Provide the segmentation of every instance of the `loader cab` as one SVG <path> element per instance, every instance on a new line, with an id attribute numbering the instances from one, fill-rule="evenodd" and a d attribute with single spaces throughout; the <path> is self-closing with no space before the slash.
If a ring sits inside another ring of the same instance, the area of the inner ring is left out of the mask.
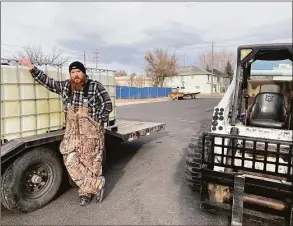
<path id="1" fill-rule="evenodd" d="M 293 91 L 292 70 L 252 70 L 252 64 L 256 61 L 271 61 L 292 60 L 292 44 L 269 44 L 265 45 L 259 45 L 241 46 L 238 48 L 237 65 L 237 71 L 234 77 L 235 87 L 234 92 L 234 96 L 232 104 L 231 125 L 234 126 L 238 123 L 252 127 L 276 129 L 289 130 L 293 130 Z"/>
<path id="2" fill-rule="evenodd" d="M 212 120 L 209 131 L 201 134 L 197 141 L 200 145 L 188 150 L 186 161 L 186 177 L 190 186 L 200 192 L 200 205 L 202 209 L 225 213 L 229 215 L 231 225 L 243 225 L 244 219 L 246 224 L 258 222 L 265 225 L 293 225 L 293 204 L 292 200 L 293 194 L 293 172 L 292 163 L 293 155 L 292 151 L 293 123 L 293 93 L 292 68 L 286 71 L 282 70 L 252 70 L 252 64 L 258 61 L 275 61 L 292 60 L 292 43 L 286 44 L 247 45 L 238 47 L 237 64 L 233 79 L 226 92 L 214 109 Z M 281 207 L 277 207 L 280 203 Z"/>

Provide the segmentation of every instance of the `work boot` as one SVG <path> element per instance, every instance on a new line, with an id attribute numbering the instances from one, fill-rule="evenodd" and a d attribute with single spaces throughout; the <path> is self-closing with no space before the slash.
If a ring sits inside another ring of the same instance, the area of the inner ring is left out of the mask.
<path id="1" fill-rule="evenodd" d="M 80 202 L 79 202 L 81 206 L 83 206 L 88 205 L 91 201 L 91 197 L 87 196 L 80 196 L 79 199 L 80 197 Z"/>
<path id="2" fill-rule="evenodd" d="M 95 196 L 96 196 L 96 202 L 99 203 L 103 200 L 104 191 L 105 179 L 102 175 L 101 179 L 101 183 L 102 183 L 101 189 L 97 192 Z"/>

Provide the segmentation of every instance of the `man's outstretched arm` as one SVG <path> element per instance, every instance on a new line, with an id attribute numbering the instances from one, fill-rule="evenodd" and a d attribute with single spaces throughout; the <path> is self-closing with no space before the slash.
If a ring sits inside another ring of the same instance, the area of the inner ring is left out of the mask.
<path id="1" fill-rule="evenodd" d="M 57 81 L 52 78 L 51 78 L 44 73 L 44 72 L 33 65 L 30 61 L 26 59 L 22 59 L 20 62 L 25 66 L 27 66 L 33 78 L 39 83 L 45 87 L 49 90 L 58 94 L 61 94 L 64 86 L 65 85 L 65 81 Z"/>

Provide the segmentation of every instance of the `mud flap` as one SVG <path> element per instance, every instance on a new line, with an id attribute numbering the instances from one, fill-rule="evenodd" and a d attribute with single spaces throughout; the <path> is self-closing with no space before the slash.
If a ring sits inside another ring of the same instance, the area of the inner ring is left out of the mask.
<path id="1" fill-rule="evenodd" d="M 233 198 L 232 211 L 231 222 L 231 226 L 242 226 L 243 218 L 243 205 L 244 191 L 245 177 L 241 175 L 235 175 L 234 178 L 234 185 Z"/>

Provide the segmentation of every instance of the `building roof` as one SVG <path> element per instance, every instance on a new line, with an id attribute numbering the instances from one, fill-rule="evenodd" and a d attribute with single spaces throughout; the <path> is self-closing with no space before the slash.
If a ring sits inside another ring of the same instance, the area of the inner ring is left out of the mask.
<path id="1" fill-rule="evenodd" d="M 224 77 L 230 77 L 228 75 L 222 72 L 217 69 L 213 69 L 213 73 L 215 76 Z M 211 74 L 212 74 L 212 70 L 208 70 Z"/>
<path id="2" fill-rule="evenodd" d="M 187 67 L 183 67 L 179 68 L 178 73 L 179 76 L 183 76 L 198 75 L 212 75 L 212 70 L 207 70 L 194 66 L 185 66 Z M 229 77 L 226 74 L 216 69 L 214 69 L 213 72 L 214 76 L 225 77 Z"/>
<path id="3" fill-rule="evenodd" d="M 178 75 L 182 76 L 197 75 L 211 75 L 211 73 L 203 69 L 199 68 L 195 66 L 187 66 L 179 68 L 178 73 Z"/>

